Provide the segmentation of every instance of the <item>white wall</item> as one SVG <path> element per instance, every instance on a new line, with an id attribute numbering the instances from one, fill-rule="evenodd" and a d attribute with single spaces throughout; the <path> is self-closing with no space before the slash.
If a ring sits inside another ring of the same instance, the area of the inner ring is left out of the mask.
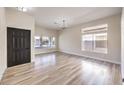
<path id="1" fill-rule="evenodd" d="M 121 28 L 121 50 L 122 48 L 121 53 L 121 65 L 122 71 L 121 69 L 122 74 L 122 78 L 124 78 L 124 7 L 122 10 L 122 15 Z"/>
<path id="2" fill-rule="evenodd" d="M 39 37 L 46 36 L 50 36 L 48 37 L 53 36 L 56 38 L 56 47 L 54 48 L 36 48 L 35 50 L 35 54 L 46 53 L 56 51 L 58 50 L 58 31 L 50 30 L 43 28 L 40 26 L 36 26 L 35 29 L 35 36 L 41 36 Z"/>
<path id="3" fill-rule="evenodd" d="M 121 26 L 120 28 L 121 22 L 121 14 L 117 14 L 119 15 L 112 16 L 90 22 L 88 22 L 88 23 L 73 27 L 74 28 L 65 29 L 64 31 L 60 31 L 59 38 L 59 50 L 63 52 L 72 53 L 70 54 L 75 54 L 88 57 L 104 60 L 119 64 L 120 64 L 121 60 Z M 109 27 L 108 28 L 108 54 L 95 53 L 91 52 L 81 51 L 81 29 L 84 27 L 94 26 L 96 25 L 105 24 L 107 23 Z"/>
<path id="4" fill-rule="evenodd" d="M 0 8 L 0 80 L 7 66 L 7 60 L 6 51 L 7 53 L 6 48 L 6 30 L 5 17 L 5 9 L 4 8 Z"/>
<path id="5" fill-rule="evenodd" d="M 10 27 L 20 28 L 24 29 L 28 29 L 31 30 L 31 60 L 33 63 L 34 60 L 34 56 L 35 58 L 34 53 L 35 55 L 34 50 L 34 37 L 35 25 L 35 21 L 33 17 L 26 14 L 22 12 L 17 11 L 8 9 L 6 9 L 6 25 Z"/>

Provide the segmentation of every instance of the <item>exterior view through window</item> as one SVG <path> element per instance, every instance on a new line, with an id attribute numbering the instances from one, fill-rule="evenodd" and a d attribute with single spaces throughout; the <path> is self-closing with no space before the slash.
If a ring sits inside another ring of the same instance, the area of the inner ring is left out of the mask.
<path id="1" fill-rule="evenodd" d="M 43 37 L 37 36 L 35 36 L 35 48 L 54 48 L 55 46 L 55 37 L 41 36 Z"/>
<path id="2" fill-rule="evenodd" d="M 35 36 L 35 48 L 41 47 L 41 43 L 40 36 Z"/>

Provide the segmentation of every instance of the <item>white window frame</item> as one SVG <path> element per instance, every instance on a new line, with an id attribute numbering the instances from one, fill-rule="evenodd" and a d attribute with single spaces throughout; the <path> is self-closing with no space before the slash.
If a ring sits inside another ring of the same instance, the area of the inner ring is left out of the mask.
<path id="1" fill-rule="evenodd" d="M 35 36 L 34 39 L 35 39 L 34 43 L 34 47 L 37 48 L 56 48 L 56 37 L 53 36 L 49 37 L 51 36 Z M 44 44 L 43 46 L 43 38 L 49 39 L 48 40 L 48 44 Z M 36 39 L 40 39 L 40 41 L 39 45 L 36 45 Z M 52 41 L 53 40 L 55 41 Z M 54 42 L 54 43 L 53 44 L 53 42 Z"/>
<path id="2" fill-rule="evenodd" d="M 108 41 L 107 36 L 106 39 L 107 39 L 106 42 L 106 46 L 107 46 L 104 51 L 100 50 L 102 51 L 98 50 L 100 51 L 96 51 L 97 48 L 94 46 L 96 46 L 95 43 L 96 39 L 95 41 L 95 35 L 103 33 L 107 33 L 106 34 L 108 37 L 107 31 L 108 33 L 108 24 L 105 24 L 101 25 L 95 26 L 83 28 L 81 31 L 81 50 L 84 51 L 94 52 L 106 54 L 108 53 Z M 90 50 L 85 50 L 84 47 L 83 43 L 84 45 L 83 39 L 83 35 L 87 35 L 89 34 L 93 35 L 92 39 L 93 37 L 93 42 L 92 49 Z M 101 47 L 101 49 L 102 49 L 102 48 Z"/>

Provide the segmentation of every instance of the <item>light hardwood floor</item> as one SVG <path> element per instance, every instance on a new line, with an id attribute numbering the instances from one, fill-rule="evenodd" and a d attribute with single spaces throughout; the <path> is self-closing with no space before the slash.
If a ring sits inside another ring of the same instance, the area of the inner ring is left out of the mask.
<path id="1" fill-rule="evenodd" d="M 4 75 L 1 81 L 1 84 L 19 84 L 17 85 L 24 84 L 37 84 L 41 85 L 45 84 L 52 85 L 50 84 L 57 85 L 61 85 L 65 84 L 70 85 L 87 85 L 87 84 L 91 85 L 112 84 L 121 84 L 121 81 L 120 66 L 118 65 L 106 62 L 81 57 L 67 54 L 58 52 L 53 53 L 40 55 L 36 55 L 36 59 L 34 63 L 30 63 L 17 66 L 9 68 L 5 71 Z"/>

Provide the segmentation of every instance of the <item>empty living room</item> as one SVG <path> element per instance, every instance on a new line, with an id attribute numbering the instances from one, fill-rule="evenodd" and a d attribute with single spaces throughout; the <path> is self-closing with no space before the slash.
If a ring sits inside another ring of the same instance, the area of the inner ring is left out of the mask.
<path id="1" fill-rule="evenodd" d="M 122 85 L 124 82 L 124 21 L 124 8 L 120 7 L 0 7 L 0 85 Z"/>

